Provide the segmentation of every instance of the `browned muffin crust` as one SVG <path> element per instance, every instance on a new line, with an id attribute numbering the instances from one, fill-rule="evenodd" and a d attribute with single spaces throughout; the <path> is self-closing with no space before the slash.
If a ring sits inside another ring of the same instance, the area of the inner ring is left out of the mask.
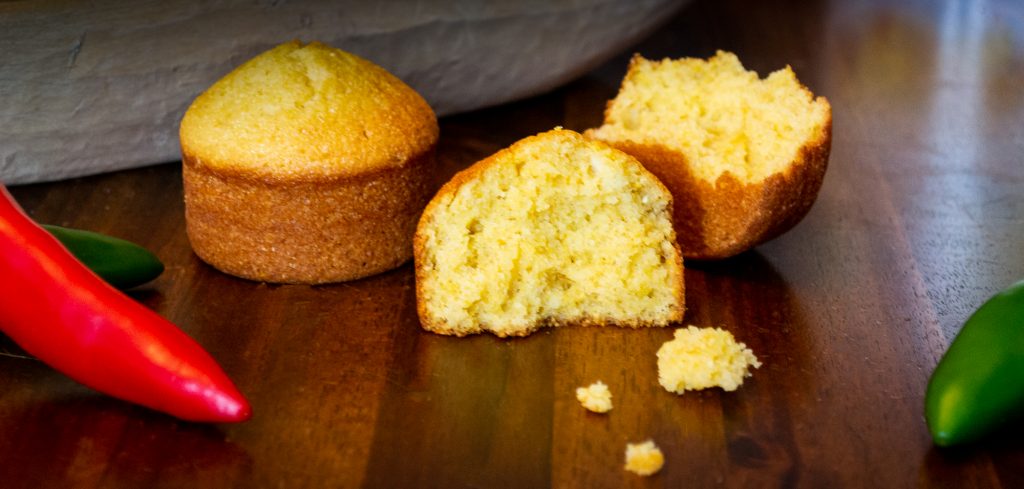
<path id="1" fill-rule="evenodd" d="M 183 169 L 187 231 L 193 249 L 200 258 L 224 272 L 252 280 L 279 283 L 317 284 L 358 279 L 397 267 L 412 257 L 412 235 L 421 212 L 432 194 L 434 151 L 433 147 L 398 167 L 346 177 L 284 180 L 210 168 L 183 147 Z"/>
<path id="2" fill-rule="evenodd" d="M 435 115 L 425 100 L 410 87 L 371 61 L 321 43 L 292 41 L 275 47 L 240 65 L 196 98 L 183 117 L 180 128 L 187 232 L 196 255 L 217 269 L 244 278 L 266 282 L 315 284 L 358 279 L 393 268 L 411 258 L 411 240 L 419 214 L 435 187 L 434 182 L 434 152 L 439 132 Z"/>
<path id="3" fill-rule="evenodd" d="M 694 176 L 683 153 L 655 144 L 645 144 L 628 141 L 605 141 L 621 150 L 635 157 L 664 183 L 674 196 L 674 219 L 679 245 L 687 259 L 720 259 L 733 256 L 776 237 L 792 228 L 809 212 L 821 187 L 827 167 L 831 144 L 831 116 L 817 137 L 803 146 L 798 152 L 797 157 L 784 171 L 773 174 L 760 182 L 745 184 L 728 172 L 721 175 L 714 184 Z"/>

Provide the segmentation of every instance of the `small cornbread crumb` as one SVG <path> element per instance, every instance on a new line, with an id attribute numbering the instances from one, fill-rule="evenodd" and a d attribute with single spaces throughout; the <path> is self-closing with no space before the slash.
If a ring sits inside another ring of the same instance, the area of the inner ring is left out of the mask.
<path id="1" fill-rule="evenodd" d="M 612 409 L 612 395 L 607 385 L 600 381 L 600 380 L 586 387 L 580 387 L 576 389 L 576 397 L 583 407 L 590 411 L 598 413 L 606 413 Z"/>
<path id="2" fill-rule="evenodd" d="M 660 449 L 656 446 L 652 440 L 648 440 L 644 442 L 636 444 L 627 444 L 625 459 L 625 469 L 642 476 L 649 476 L 659 471 L 662 467 L 664 463 L 664 456 Z"/>
<path id="3" fill-rule="evenodd" d="M 698 328 L 692 325 L 675 331 L 673 340 L 667 342 L 657 351 L 659 382 L 666 390 L 680 394 L 687 390 L 698 390 L 717 386 L 727 391 L 734 391 L 750 373 L 749 367 L 759 368 L 761 364 L 750 349 L 735 340 L 732 334 L 719 328 Z"/>

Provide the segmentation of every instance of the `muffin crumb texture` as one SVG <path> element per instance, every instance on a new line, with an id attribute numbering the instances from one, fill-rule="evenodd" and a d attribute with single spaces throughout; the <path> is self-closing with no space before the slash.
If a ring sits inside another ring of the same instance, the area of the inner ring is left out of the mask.
<path id="1" fill-rule="evenodd" d="M 797 158 L 799 149 L 808 141 L 814 140 L 830 117 L 830 106 L 823 98 L 817 99 L 801 84 L 788 66 L 761 80 L 756 72 L 746 70 L 734 53 L 720 51 L 708 60 L 694 58 L 651 60 L 638 56 L 634 58 L 618 95 L 609 106 L 604 125 L 592 134 L 602 140 L 629 140 L 658 143 L 685 155 L 697 177 L 713 183 L 722 173 L 728 172 L 744 183 L 758 182 L 772 174 L 782 171 Z"/>
<path id="2" fill-rule="evenodd" d="M 744 382 L 744 378 L 750 376 L 750 367 L 759 368 L 761 364 L 750 349 L 742 343 L 737 342 L 731 333 L 719 328 L 698 328 L 692 325 L 685 328 L 676 329 L 674 339 L 663 344 L 657 353 L 659 382 L 666 390 L 680 394 L 688 390 L 699 390 L 714 387 L 720 387 L 726 391 L 734 391 Z"/>
<path id="3" fill-rule="evenodd" d="M 421 219 L 414 242 L 419 313 L 425 329 L 458 336 L 485 331 L 501 336 L 523 336 L 545 325 L 575 324 L 637 326 L 664 326 L 683 317 L 683 268 L 671 220 L 671 195 L 659 181 L 631 157 L 603 143 L 587 140 L 575 132 L 558 129 L 522 140 L 456 175 L 432 200 Z"/>
<path id="4" fill-rule="evenodd" d="M 582 406 L 588 410 L 597 413 L 606 413 L 613 408 L 612 399 L 612 395 L 607 385 L 600 380 L 586 387 L 578 387 L 576 390 L 576 397 Z"/>
<path id="5" fill-rule="evenodd" d="M 651 439 L 644 442 L 635 444 L 627 444 L 625 455 L 625 470 L 629 471 L 642 476 L 647 476 L 652 475 L 660 471 L 664 463 L 664 455 Z"/>

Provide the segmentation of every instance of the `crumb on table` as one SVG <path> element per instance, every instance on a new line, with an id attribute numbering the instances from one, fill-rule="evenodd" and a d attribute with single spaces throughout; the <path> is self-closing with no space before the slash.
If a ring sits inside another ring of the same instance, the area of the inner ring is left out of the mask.
<path id="1" fill-rule="evenodd" d="M 576 398 L 584 408 L 590 411 L 598 413 L 606 413 L 612 409 L 612 395 L 607 385 L 599 380 L 594 383 L 585 387 L 580 387 L 576 389 Z"/>
<path id="2" fill-rule="evenodd" d="M 664 463 L 664 456 L 660 449 L 654 444 L 653 440 L 648 440 L 644 442 L 635 444 L 627 444 L 625 459 L 625 469 L 642 476 L 649 476 L 659 471 L 662 467 Z"/>

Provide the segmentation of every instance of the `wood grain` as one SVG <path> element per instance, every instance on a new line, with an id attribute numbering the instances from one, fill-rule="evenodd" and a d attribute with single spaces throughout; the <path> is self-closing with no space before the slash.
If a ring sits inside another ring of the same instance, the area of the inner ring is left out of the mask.
<path id="1" fill-rule="evenodd" d="M 788 63 L 815 93 L 828 96 L 836 113 L 832 156 L 820 197 L 805 220 L 783 236 L 728 261 L 686 264 L 687 324 L 725 327 L 753 349 L 764 365 L 736 392 L 667 393 L 656 384 L 655 350 L 672 335 L 671 328 L 635 330 L 568 327 L 508 341 L 485 336 L 458 339 L 425 333 L 416 320 L 411 266 L 360 281 L 328 286 L 270 286 L 222 275 L 195 258 L 185 239 L 179 163 L 49 184 L 13 187 L 12 194 L 39 221 L 100 231 L 139 242 L 155 251 L 168 266 L 164 276 L 131 294 L 177 324 L 208 349 L 251 399 L 256 416 L 245 425 L 192 425 L 93 393 L 24 355 L 7 338 L 0 338 L 0 486 L 19 487 L 1020 487 L 1024 484 L 1024 425 L 1014 425 L 977 445 L 944 451 L 932 447 L 923 419 L 923 393 L 929 374 L 966 317 L 990 295 L 1024 275 L 1024 21 L 1024 8 L 1018 2 L 749 1 L 695 2 L 647 40 L 564 88 L 514 104 L 442 119 L 442 178 L 522 137 L 559 125 L 581 130 L 599 124 L 604 102 L 614 94 L 632 50 L 650 57 L 706 56 L 726 48 L 763 74 Z M 656 475 L 644 479 L 622 470 L 625 444 L 651 438 L 664 449 L 667 465 Z M 574 388 L 601 379 L 612 388 L 616 408 L 605 416 L 586 412 L 574 400 Z"/>

